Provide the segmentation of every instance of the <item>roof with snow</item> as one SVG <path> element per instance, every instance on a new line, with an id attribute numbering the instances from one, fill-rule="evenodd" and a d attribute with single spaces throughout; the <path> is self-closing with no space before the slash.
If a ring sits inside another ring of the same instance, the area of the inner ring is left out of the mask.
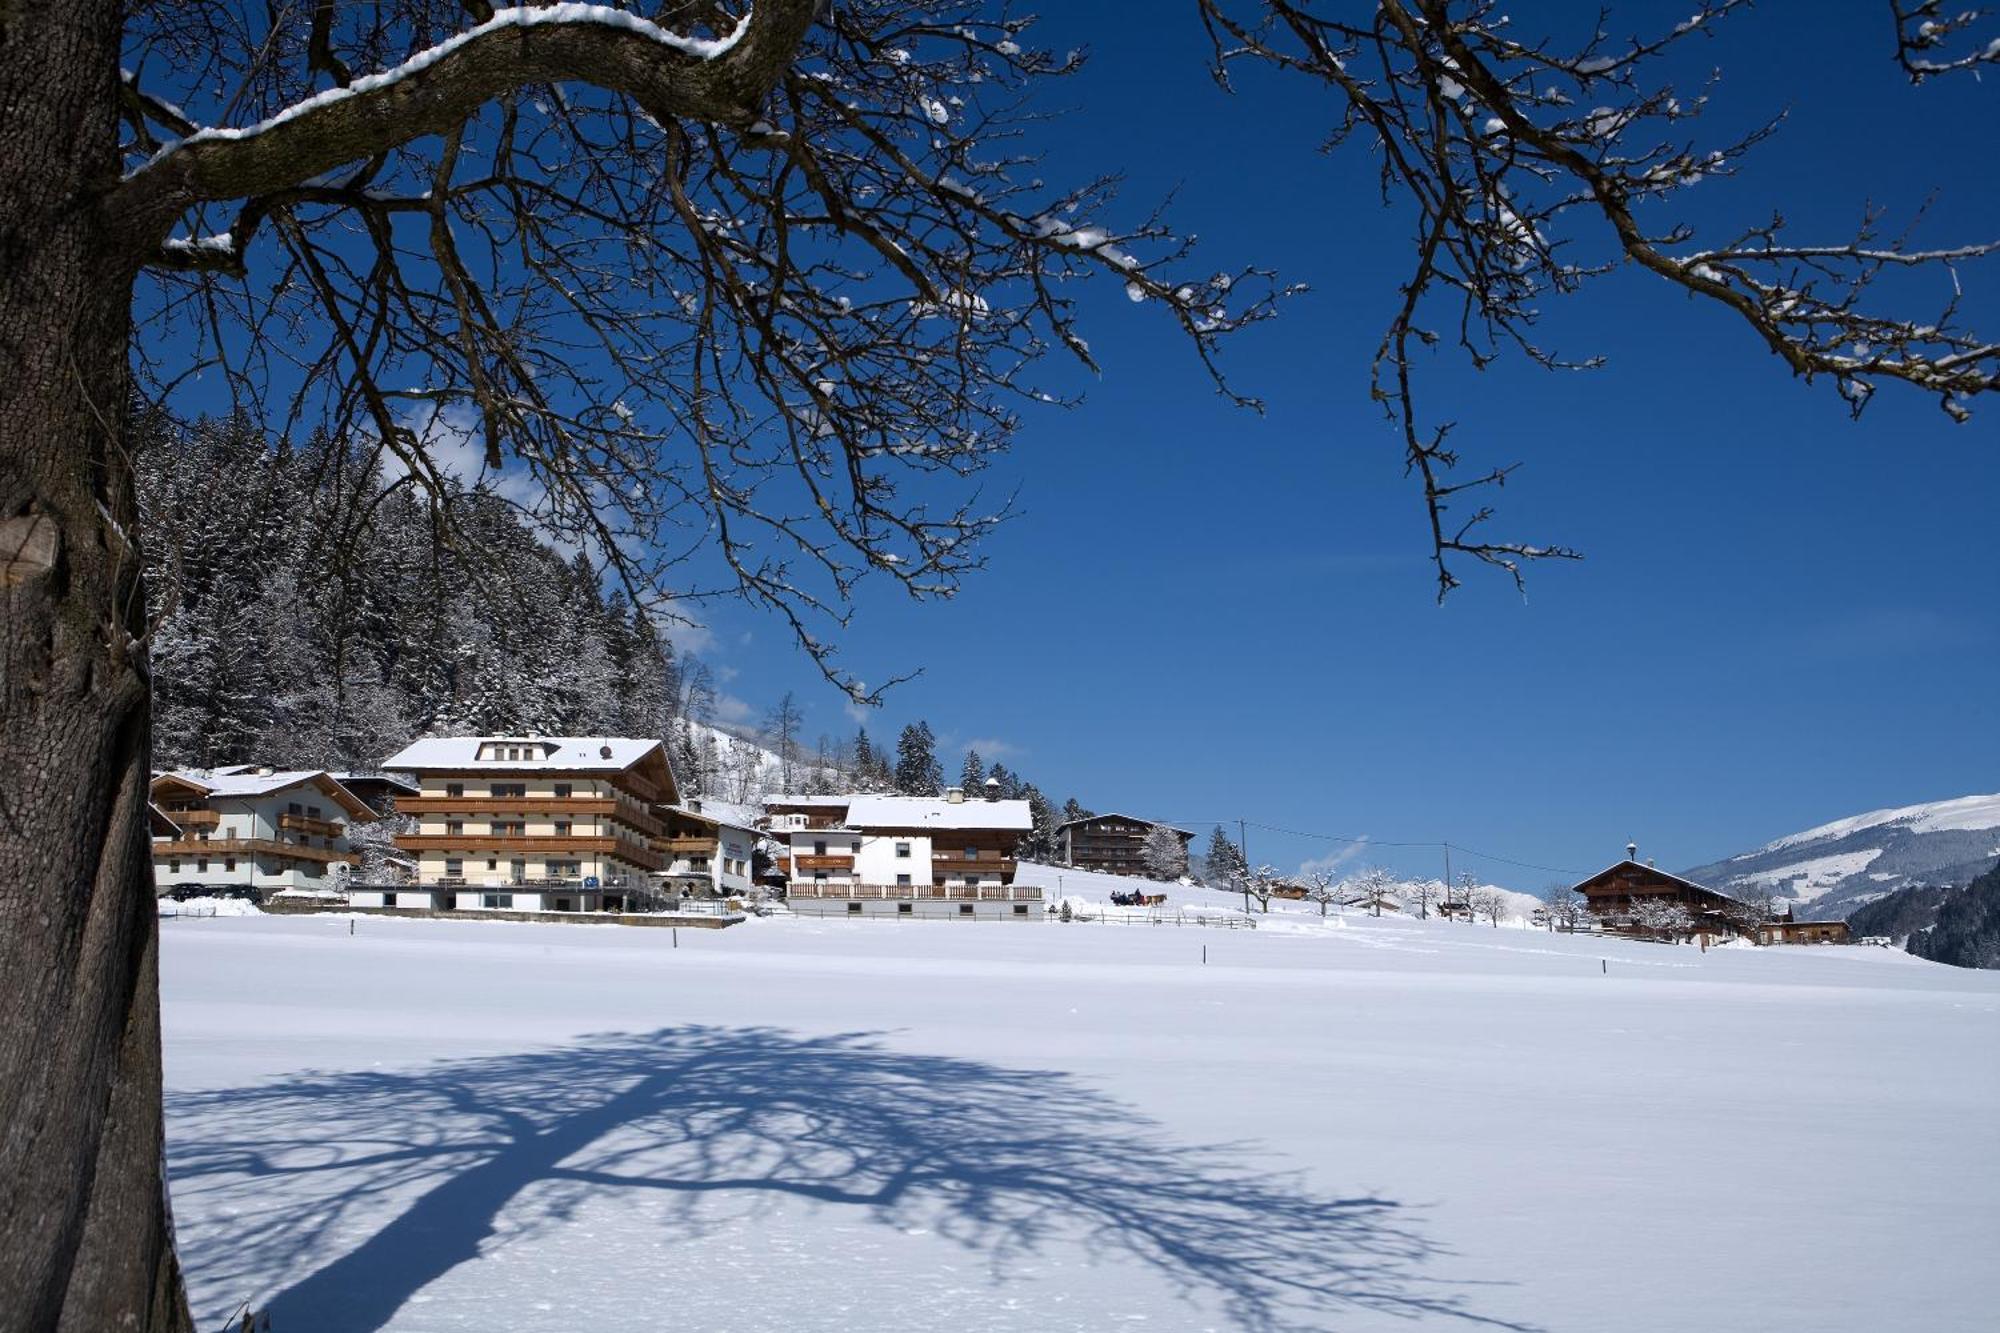
<path id="1" fill-rule="evenodd" d="M 376 784 L 396 788 L 410 795 L 419 795 L 422 788 L 403 775 L 380 772 L 346 771 L 331 773 L 332 777 L 346 785 L 359 783 Z"/>
<path id="2" fill-rule="evenodd" d="M 685 804 L 670 805 L 666 808 L 683 817 L 704 823 L 730 828 L 755 835 L 759 832 L 754 823 L 734 812 L 739 808 L 720 803 L 703 801 L 701 810 L 694 809 Z"/>
<path id="3" fill-rule="evenodd" d="M 988 830 L 1027 831 L 1034 825 L 1027 800 L 991 800 L 968 798 L 958 802 L 936 797 L 858 795 L 848 798 L 847 825 L 857 828 Z"/>
<path id="4" fill-rule="evenodd" d="M 331 774 L 323 770 L 280 770 L 250 765 L 232 765 L 209 769 L 186 769 L 155 774 L 152 785 L 176 784 L 194 791 L 204 798 L 248 798 L 276 794 L 294 787 L 310 785 L 340 804 L 351 817 L 373 820 L 374 812 Z"/>
<path id="5" fill-rule="evenodd" d="M 1167 828 L 1185 838 L 1192 838 L 1196 836 L 1194 832 L 1159 821 L 1121 813 L 1108 811 L 1087 816 L 1074 820 L 1065 821 L 1056 825 L 1056 832 L 1077 825 L 1085 824 L 1108 818 L 1115 818 L 1149 826 Z"/>
<path id="6" fill-rule="evenodd" d="M 633 766 L 657 749 L 664 752 L 661 740 L 617 737 L 497 736 L 460 736 L 421 738 L 381 762 L 384 769 L 423 770 L 512 771 L 541 768 L 556 771 L 593 771 L 620 772 Z"/>

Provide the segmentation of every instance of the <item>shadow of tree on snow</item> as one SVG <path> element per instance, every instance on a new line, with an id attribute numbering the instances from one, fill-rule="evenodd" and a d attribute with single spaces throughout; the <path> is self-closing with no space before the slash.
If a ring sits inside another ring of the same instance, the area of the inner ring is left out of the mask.
<path id="1" fill-rule="evenodd" d="M 675 1240 L 700 1233 L 704 1197 L 799 1198 L 852 1207 L 889 1226 L 922 1226 L 986 1256 L 997 1287 L 1013 1261 L 1070 1241 L 1143 1262 L 1186 1294 L 1218 1303 L 1238 1328 L 1267 1331 L 1322 1326 L 1331 1315 L 1362 1310 L 1515 1327 L 1473 1311 L 1462 1288 L 1425 1272 L 1443 1253 L 1420 1235 L 1404 1206 L 1383 1197 L 1316 1197 L 1293 1176 L 1251 1169 L 1239 1147 L 1176 1145 L 1142 1115 L 1064 1075 L 884 1049 L 867 1035 L 811 1038 L 771 1029 L 678 1028 L 395 1072 L 304 1073 L 257 1086 L 170 1097 L 170 1171 L 176 1199 L 192 1220 L 186 1258 L 196 1282 L 263 1282 L 276 1333 L 379 1329 L 419 1290 L 478 1254 L 504 1214 L 509 1235 L 554 1228 L 595 1197 L 643 1190 L 667 1201 Z M 272 1274 L 302 1275 L 269 1293 Z"/>

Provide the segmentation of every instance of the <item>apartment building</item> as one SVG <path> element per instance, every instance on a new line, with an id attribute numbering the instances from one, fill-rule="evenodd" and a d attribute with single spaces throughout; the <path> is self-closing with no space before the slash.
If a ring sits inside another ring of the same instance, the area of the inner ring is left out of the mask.
<path id="1" fill-rule="evenodd" d="M 359 906 L 541 911 L 626 911 L 652 899 L 669 858 L 656 844 L 667 832 L 657 808 L 675 803 L 678 793 L 664 746 L 659 740 L 610 737 L 472 736 L 420 739 L 382 762 L 382 769 L 409 774 L 420 794 L 397 798 L 397 811 L 418 821 L 416 831 L 397 835 L 396 846 L 416 865 L 412 883 L 357 886 L 350 900 Z"/>
<path id="2" fill-rule="evenodd" d="M 726 898 L 752 892 L 753 854 L 761 836 L 752 824 L 756 816 L 716 803 L 692 800 L 685 804 L 663 807 L 660 813 L 666 827 L 664 836 L 655 843 L 669 859 L 661 877 L 669 895 Z"/>
<path id="3" fill-rule="evenodd" d="M 1038 920 L 1044 915 L 1040 888 L 1015 885 L 1014 848 L 1033 825 L 1026 800 L 970 799 L 955 786 L 939 798 L 871 795 L 774 797 L 766 804 L 767 833 L 786 847 L 787 897 L 795 913 L 860 917 Z"/>
<path id="4" fill-rule="evenodd" d="M 156 889 L 160 894 L 245 893 L 258 897 L 282 890 L 327 892 L 337 888 L 353 858 L 347 835 L 349 823 L 373 821 L 375 812 L 330 774 L 323 771 L 277 770 L 267 766 L 239 765 L 202 770 L 190 769 L 156 774 L 150 786 L 151 803 L 168 824 L 155 823 L 152 845 Z"/>

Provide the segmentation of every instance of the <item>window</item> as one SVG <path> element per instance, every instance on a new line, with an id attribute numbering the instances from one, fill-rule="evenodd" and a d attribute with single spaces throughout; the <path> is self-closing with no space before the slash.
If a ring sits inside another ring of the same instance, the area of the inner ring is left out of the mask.
<path id="1" fill-rule="evenodd" d="M 911 855 L 911 844 L 907 842 L 896 842 L 894 855 L 900 859 L 908 859 Z"/>
<path id="2" fill-rule="evenodd" d="M 398 894 L 393 891 L 388 891 L 383 894 L 383 906 L 392 908 L 398 906 Z"/>
<path id="3" fill-rule="evenodd" d="M 525 783 L 493 783 L 490 788 L 491 796 L 495 798 L 525 798 L 526 790 Z"/>
<path id="4" fill-rule="evenodd" d="M 823 840 L 819 840 L 814 842 L 814 848 L 813 855 L 818 856 L 823 856 L 827 854 L 827 843 Z"/>
<path id="5" fill-rule="evenodd" d="M 463 859 L 451 858 L 444 861 L 444 874 L 450 878 L 459 878 L 463 876 Z"/>
<path id="6" fill-rule="evenodd" d="M 526 863 L 524 859 L 517 858 L 510 863 L 510 875 L 513 882 L 518 884 L 524 882 L 526 877 Z M 489 868 L 493 865 L 489 861 Z"/>
<path id="7" fill-rule="evenodd" d="M 912 882 L 911 875 L 907 873 L 899 873 L 896 877 L 896 885 L 900 887 L 906 886 L 910 886 Z"/>
<path id="8" fill-rule="evenodd" d="M 234 872 L 237 867 L 235 857 L 227 857 L 224 861 L 224 868 L 225 872 Z"/>
<path id="9" fill-rule="evenodd" d="M 169 874 L 177 874 L 181 872 L 181 861 L 177 858 L 171 858 L 168 863 Z"/>
<path id="10" fill-rule="evenodd" d="M 964 883 L 968 886 L 978 886 L 981 882 L 981 876 L 975 873 L 969 873 L 964 876 Z"/>
<path id="11" fill-rule="evenodd" d="M 913 915 L 913 903 L 904 902 L 897 905 L 897 911 L 899 915 Z"/>
<path id="12" fill-rule="evenodd" d="M 446 822 L 446 835 L 461 835 L 465 829 L 462 821 L 454 820 L 450 820 Z"/>
<path id="13" fill-rule="evenodd" d="M 553 785 L 553 794 L 557 799 L 568 799 L 572 793 L 572 785 L 567 783 L 558 783 Z"/>
<path id="14" fill-rule="evenodd" d="M 823 884 L 829 879 L 826 871 L 815 871 L 813 877 L 814 882 Z"/>
<path id="15" fill-rule="evenodd" d="M 494 820 L 491 825 L 492 834 L 496 836 L 524 836 L 526 831 L 525 821 Z"/>
<path id="16" fill-rule="evenodd" d="M 196 863 L 196 869 L 197 873 L 207 873 L 209 869 L 209 862 L 207 858 L 199 858 Z"/>
<path id="17" fill-rule="evenodd" d="M 975 847 L 965 847 L 964 854 L 967 859 L 977 859 L 979 855 L 979 850 Z"/>
<path id="18" fill-rule="evenodd" d="M 464 785 L 461 783 L 447 783 L 445 789 L 445 793 L 447 797 L 462 797 L 464 794 Z"/>
<path id="19" fill-rule="evenodd" d="M 1013 907 L 1013 915 L 1020 917 L 1026 917 L 1029 913 L 1029 909 L 1027 905 L 1023 904 L 1018 904 Z"/>
<path id="20" fill-rule="evenodd" d="M 851 901 L 847 903 L 847 915 L 857 915 L 862 913 L 862 903 Z"/>
<path id="21" fill-rule="evenodd" d="M 513 895 L 509 893 L 487 893 L 482 895 L 482 907 L 503 909 L 512 908 L 513 904 Z"/>
<path id="22" fill-rule="evenodd" d="M 858 854 L 861 849 L 861 844 L 859 840 L 850 841 L 850 854 Z"/>
<path id="23" fill-rule="evenodd" d="M 571 821 L 563 820 L 554 821 L 553 827 L 555 836 L 569 836 L 571 832 Z"/>
<path id="24" fill-rule="evenodd" d="M 497 859 L 489 858 L 486 862 L 485 870 L 492 871 L 497 870 Z"/>
<path id="25" fill-rule="evenodd" d="M 968 917 L 973 916 L 975 912 L 975 908 L 974 904 L 968 903 L 963 903 L 959 905 L 958 913 L 962 917 Z"/>

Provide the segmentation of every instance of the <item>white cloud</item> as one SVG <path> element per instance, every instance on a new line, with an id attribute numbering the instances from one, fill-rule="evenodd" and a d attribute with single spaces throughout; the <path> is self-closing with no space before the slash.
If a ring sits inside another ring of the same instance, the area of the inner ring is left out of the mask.
<path id="1" fill-rule="evenodd" d="M 1316 871 L 1336 872 L 1361 856 L 1367 849 L 1369 843 L 1364 839 L 1322 856 L 1300 862 L 1298 873 L 1303 875 Z"/>
<path id="2" fill-rule="evenodd" d="M 856 724 L 864 726 L 875 718 L 875 710 L 865 705 L 860 704 L 850 698 L 843 700 L 842 709 L 847 717 Z"/>
<path id="3" fill-rule="evenodd" d="M 747 724 L 756 716 L 757 710 L 748 702 L 736 696 L 725 693 L 718 693 L 715 698 L 714 707 L 714 716 L 721 721 L 734 724 Z"/>
<path id="4" fill-rule="evenodd" d="M 1011 756 L 1017 757 L 1024 753 L 1023 748 L 999 738 L 973 738 L 966 741 L 964 748 L 977 751 L 984 760 L 990 761 Z"/>
<path id="5" fill-rule="evenodd" d="M 712 651 L 717 641 L 713 629 L 698 621 L 678 620 L 662 617 L 655 621 L 661 635 L 683 656 L 691 654 L 705 654 Z"/>

